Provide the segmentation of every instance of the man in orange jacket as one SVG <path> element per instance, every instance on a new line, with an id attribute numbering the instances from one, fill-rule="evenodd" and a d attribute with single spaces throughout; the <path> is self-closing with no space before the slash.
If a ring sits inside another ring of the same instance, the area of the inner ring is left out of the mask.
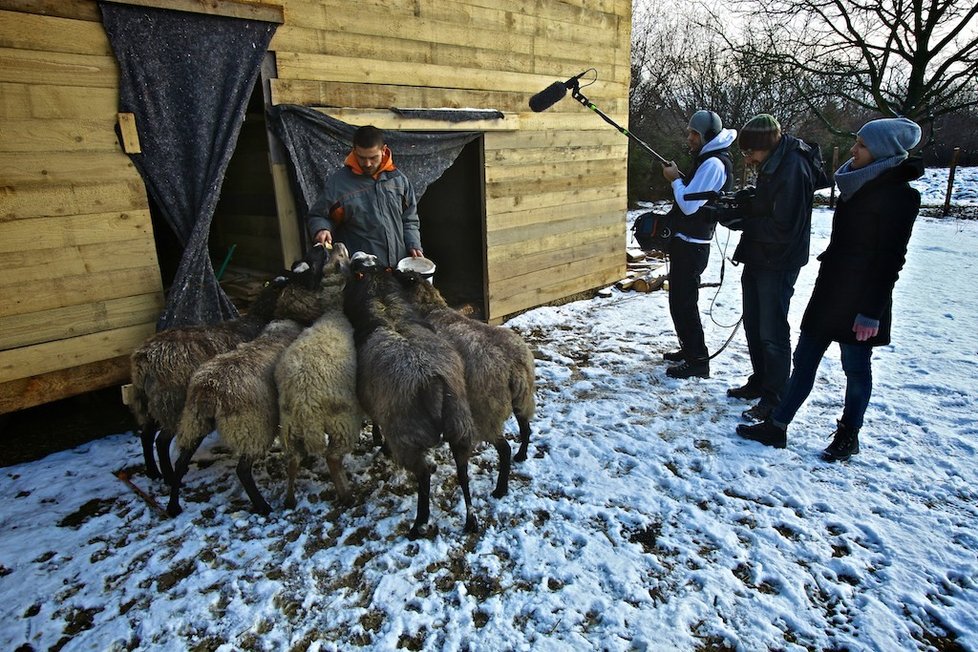
<path id="1" fill-rule="evenodd" d="M 342 167 L 328 178 L 323 192 L 310 209 L 307 218 L 308 229 L 315 242 L 323 244 L 343 242 L 351 253 L 361 251 L 377 256 L 380 265 L 393 266 L 406 256 L 419 257 L 423 255 L 420 237 L 420 224 L 415 193 L 409 180 L 394 164 L 391 150 L 386 146 L 383 131 L 370 125 L 358 128 L 354 135 L 353 146 Z"/>

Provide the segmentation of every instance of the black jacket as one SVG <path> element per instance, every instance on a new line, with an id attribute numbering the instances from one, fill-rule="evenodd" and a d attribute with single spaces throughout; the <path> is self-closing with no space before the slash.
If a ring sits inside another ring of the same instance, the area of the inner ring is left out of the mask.
<path id="1" fill-rule="evenodd" d="M 814 190 L 828 186 L 828 180 L 822 168 L 821 155 L 817 145 L 811 145 L 790 135 L 784 135 L 776 148 L 761 166 L 756 183 L 756 193 L 743 225 L 743 232 L 733 259 L 755 269 L 783 271 L 800 268 L 808 262 L 809 254 L 811 217 Z"/>
<path id="2" fill-rule="evenodd" d="M 802 320 L 801 331 L 845 343 L 857 343 L 852 328 L 857 314 L 881 321 L 878 334 L 866 342 L 874 347 L 890 343 L 891 312 L 893 288 L 905 261 L 907 246 L 920 204 L 920 194 L 907 183 L 922 176 L 924 168 L 920 158 L 912 157 L 868 182 L 846 201 L 839 201 L 834 215 L 829 246 L 817 259 L 821 262 L 814 290 Z"/>
<path id="3" fill-rule="evenodd" d="M 716 200 L 710 200 L 694 213 L 690 215 L 684 215 L 674 201 L 672 210 L 677 220 L 676 232 L 701 240 L 708 240 L 713 237 L 717 220 L 715 208 Z M 692 180 L 700 167 L 708 158 L 717 158 L 723 166 L 725 174 L 725 181 L 720 190 L 727 193 L 733 186 L 733 163 L 728 149 L 724 148 L 720 150 L 714 150 L 700 155 L 695 159 L 694 166 L 688 176 Z"/>

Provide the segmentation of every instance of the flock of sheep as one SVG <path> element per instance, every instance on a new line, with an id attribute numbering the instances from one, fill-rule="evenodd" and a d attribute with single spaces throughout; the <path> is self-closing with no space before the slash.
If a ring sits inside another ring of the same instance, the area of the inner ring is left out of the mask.
<path id="1" fill-rule="evenodd" d="M 429 515 L 431 467 L 426 452 L 444 440 L 449 444 L 466 507 L 465 532 L 477 530 L 469 488 L 468 461 L 476 444 L 489 441 L 500 456 L 494 498 L 507 494 L 512 453 L 503 426 L 512 413 L 520 428 L 520 444 L 514 460 L 525 461 L 534 411 L 534 357 L 524 341 L 512 330 L 476 321 L 449 307 L 437 289 L 419 275 L 380 267 L 375 257 L 359 252 L 352 257 L 341 243 L 331 249 L 317 247 L 290 271 L 267 283 L 244 316 L 215 325 L 174 328 L 152 335 L 131 356 L 133 393 L 130 405 L 140 429 L 147 474 L 170 485 L 169 515 L 180 514 L 179 490 L 193 455 L 205 437 L 215 429 L 238 457 L 236 472 L 257 513 L 268 514 L 272 509 L 255 484 L 251 468 L 279 441 L 288 462 L 285 507 L 295 507 L 295 479 L 300 462 L 308 456 L 324 456 L 339 502 L 350 505 L 353 497 L 342 459 L 353 450 L 366 419 L 372 423 L 375 443 L 384 443 L 394 460 L 417 479 L 418 510 L 408 537 L 430 536 Z M 170 450 L 174 437 L 180 453 L 172 464 Z"/>

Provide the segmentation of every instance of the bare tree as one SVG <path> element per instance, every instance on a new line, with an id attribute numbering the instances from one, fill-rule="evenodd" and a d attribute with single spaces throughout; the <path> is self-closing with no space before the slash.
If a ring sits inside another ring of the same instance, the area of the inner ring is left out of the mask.
<path id="1" fill-rule="evenodd" d="M 791 82 L 813 111 L 825 119 L 826 101 L 892 116 L 901 115 L 921 122 L 978 105 L 978 5 L 972 0 L 729 0 L 746 22 L 743 37 L 737 42 L 727 41 L 749 67 L 774 71 Z"/>

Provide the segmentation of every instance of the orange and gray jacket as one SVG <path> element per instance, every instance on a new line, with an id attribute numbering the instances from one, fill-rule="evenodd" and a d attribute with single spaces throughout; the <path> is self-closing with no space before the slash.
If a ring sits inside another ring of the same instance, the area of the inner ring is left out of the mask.
<path id="1" fill-rule="evenodd" d="M 363 251 L 377 256 L 383 266 L 393 266 L 413 248 L 421 249 L 420 224 L 414 190 L 408 178 L 394 166 L 390 149 L 386 147 L 379 171 L 372 176 L 365 174 L 351 151 L 342 168 L 330 176 L 322 193 L 310 209 L 307 218 L 307 225 L 311 236 L 320 230 L 327 229 L 332 233 L 334 242 L 343 242 L 351 253 Z"/>

